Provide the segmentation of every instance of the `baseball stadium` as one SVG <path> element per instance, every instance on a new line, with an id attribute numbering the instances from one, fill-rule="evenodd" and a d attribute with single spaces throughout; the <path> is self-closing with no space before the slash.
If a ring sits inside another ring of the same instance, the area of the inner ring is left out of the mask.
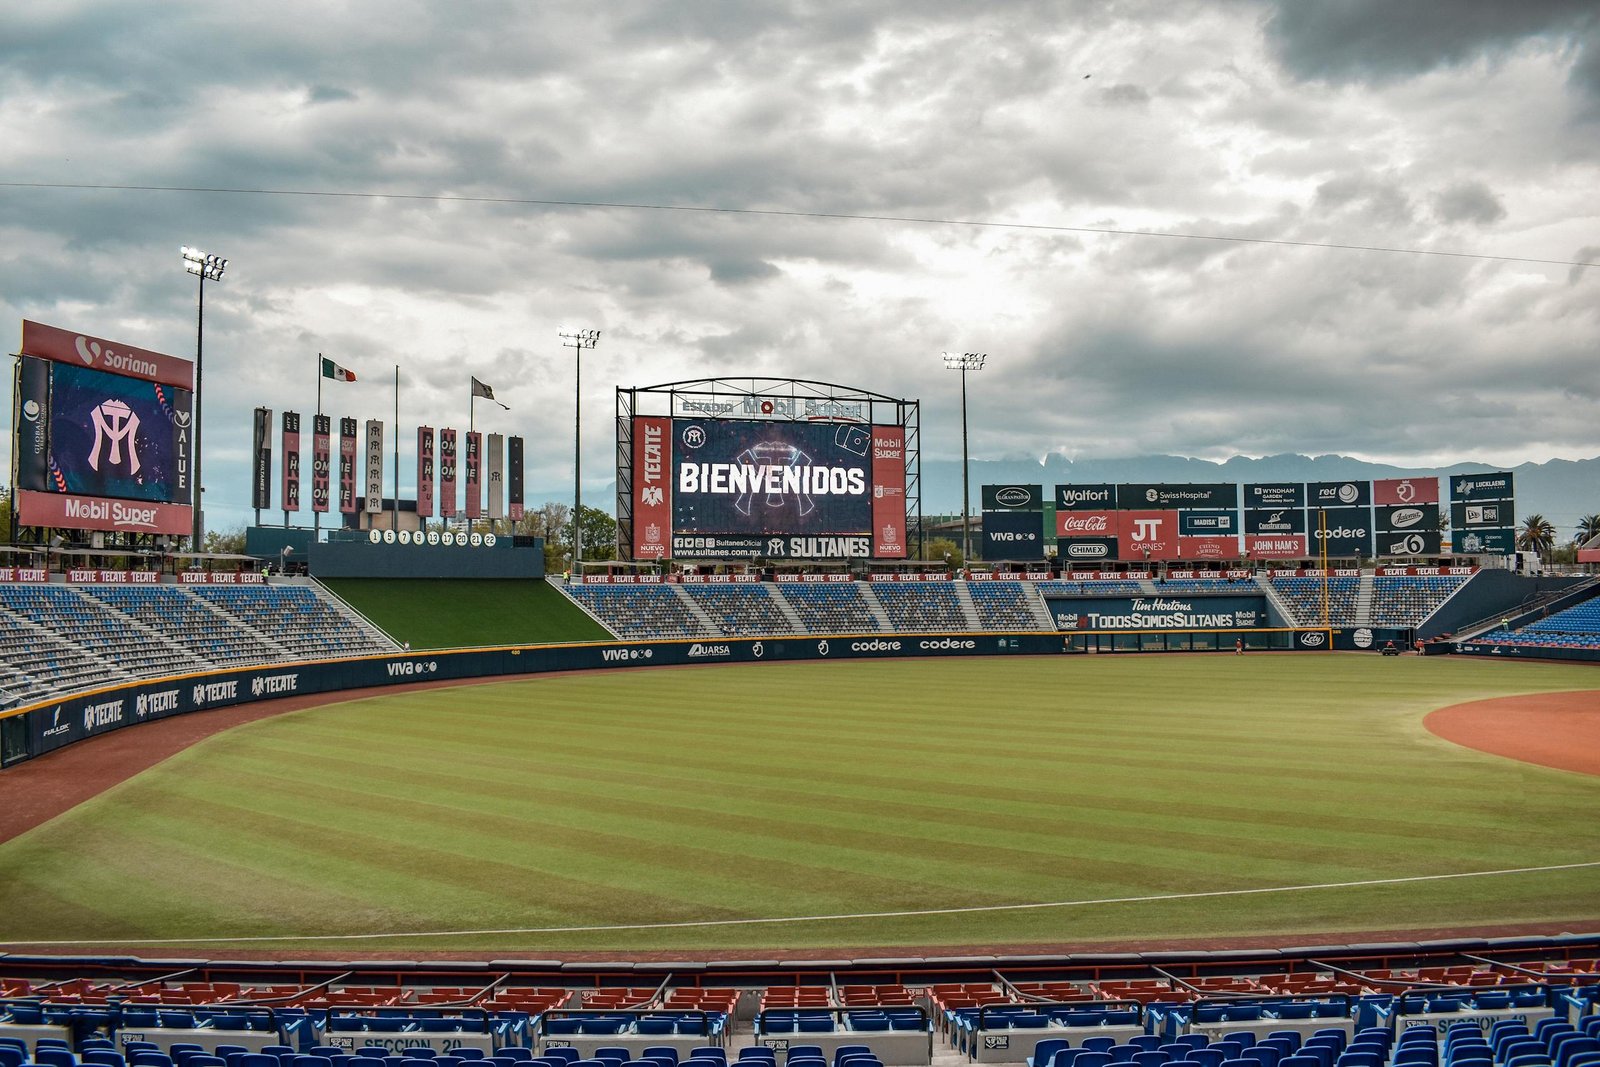
<path id="1" fill-rule="evenodd" d="M 616 542 L 548 574 L 543 540 L 513 532 L 526 507 L 521 438 L 412 426 L 417 498 L 399 500 L 399 424 L 315 414 L 304 450 L 299 413 L 283 412 L 276 464 L 272 411 L 255 413 L 252 494 L 258 517 L 279 489 L 285 524 L 251 526 L 244 553 L 197 553 L 198 386 L 189 361 L 27 321 L 15 371 L 14 529 L 0 592 L 5 647 L 0 718 L 0 1065 L 12 1067 L 444 1067 L 879 1067 L 976 1062 L 1052 1067 L 1579 1067 L 1600 1062 L 1600 682 L 1600 584 L 1593 575 L 1527 575 L 1507 567 L 1515 496 L 1511 472 L 1315 484 L 983 485 L 976 558 L 928 558 L 917 400 L 801 379 L 719 378 L 616 388 Z M 301 469 L 309 470 L 311 530 L 287 520 L 301 509 Z"/>

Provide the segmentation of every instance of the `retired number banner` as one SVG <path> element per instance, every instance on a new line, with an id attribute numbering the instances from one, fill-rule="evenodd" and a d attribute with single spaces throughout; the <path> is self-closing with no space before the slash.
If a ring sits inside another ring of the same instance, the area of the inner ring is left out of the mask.
<path id="1" fill-rule="evenodd" d="M 383 509 L 382 488 L 383 462 L 383 423 L 378 420 L 367 420 L 366 427 L 365 473 L 365 500 L 364 509 L 369 514 L 381 513 Z"/>
<path id="2" fill-rule="evenodd" d="M 508 475 L 509 517 L 512 522 L 519 522 L 524 516 L 525 507 L 524 492 L 524 442 L 521 436 L 510 436 L 507 441 L 508 457 Z"/>
<path id="3" fill-rule="evenodd" d="M 339 486 L 339 511 L 343 514 L 353 514 L 357 512 L 356 483 L 356 461 L 358 424 L 356 418 L 342 417 L 340 421 L 340 463 Z"/>
<path id="4" fill-rule="evenodd" d="M 456 431 L 451 428 L 442 428 L 439 432 L 439 513 L 442 518 L 453 518 L 457 513 L 457 460 Z"/>
<path id="5" fill-rule="evenodd" d="M 481 518 L 482 504 L 480 482 L 481 434 L 475 431 L 471 431 L 466 434 L 465 445 L 464 515 L 468 520 Z"/>
<path id="6" fill-rule="evenodd" d="M 271 477 L 272 459 L 271 436 L 272 412 L 270 408 L 258 407 L 254 410 L 253 454 L 252 507 L 257 510 L 271 509 Z"/>
<path id="7" fill-rule="evenodd" d="M 286 513 L 300 511 L 300 416 L 297 412 L 285 411 L 283 415 L 282 431 L 283 449 L 283 509 Z"/>
<path id="8" fill-rule="evenodd" d="M 331 465 L 330 447 L 331 417 L 316 413 L 313 420 L 313 432 L 312 511 L 325 514 L 329 510 Z"/>
<path id="9" fill-rule="evenodd" d="M 433 428 L 419 425 L 418 432 L 417 457 L 418 466 L 417 475 L 417 512 L 420 517 L 424 518 L 433 516 L 435 466 L 434 439 Z"/>
<path id="10" fill-rule="evenodd" d="M 487 516 L 492 520 L 504 518 L 504 474 L 503 470 L 504 450 L 504 440 L 503 435 L 491 433 L 487 437 L 487 452 L 485 465 L 487 476 Z"/>

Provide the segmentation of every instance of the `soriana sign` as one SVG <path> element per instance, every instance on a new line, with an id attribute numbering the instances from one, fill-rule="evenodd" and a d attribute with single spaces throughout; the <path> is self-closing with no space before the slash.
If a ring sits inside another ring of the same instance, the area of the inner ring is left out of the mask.
<path id="1" fill-rule="evenodd" d="M 98 370 L 189 389 L 193 388 L 193 364 L 187 360 L 30 321 L 24 319 L 20 354 L 54 361 L 77 364 Z"/>

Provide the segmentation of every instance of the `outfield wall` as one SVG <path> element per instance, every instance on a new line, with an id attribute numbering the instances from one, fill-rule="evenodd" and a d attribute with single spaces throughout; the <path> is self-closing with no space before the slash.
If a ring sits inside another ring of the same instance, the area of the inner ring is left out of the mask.
<path id="1" fill-rule="evenodd" d="M 724 663 L 922 657 L 1037 655 L 1077 651 L 1059 633 L 925 633 L 905 635 L 880 634 L 701 640 L 617 642 L 484 648 L 269 665 L 168 677 L 93 690 L 8 711 L 0 721 L 0 766 L 13 764 L 113 730 L 187 713 L 282 697 L 431 681 L 488 679 L 548 672 Z M 1303 631 L 1323 636 L 1326 631 Z"/>

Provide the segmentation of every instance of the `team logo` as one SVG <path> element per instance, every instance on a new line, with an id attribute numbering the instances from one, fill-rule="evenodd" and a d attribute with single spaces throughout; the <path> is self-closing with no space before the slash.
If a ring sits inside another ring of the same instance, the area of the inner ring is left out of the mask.
<path id="1" fill-rule="evenodd" d="M 764 646 L 762 642 L 755 642 L 751 647 L 751 651 L 754 658 L 759 659 L 764 656 Z"/>
<path id="2" fill-rule="evenodd" d="M 664 503 L 664 492 L 662 488 L 658 486 L 650 486 L 643 489 L 641 493 L 641 503 L 645 505 L 659 505 Z"/>
<path id="3" fill-rule="evenodd" d="M 827 640 L 820 640 L 817 646 L 817 651 L 820 656 L 827 656 L 829 653 L 829 644 Z"/>
<path id="4" fill-rule="evenodd" d="M 697 425 L 692 425 L 685 428 L 682 434 L 682 442 L 687 448 L 697 449 L 703 446 L 707 439 L 706 433 L 703 428 Z"/>
<path id="5" fill-rule="evenodd" d="M 1408 480 L 1403 480 L 1394 488 L 1395 496 L 1403 503 L 1409 503 L 1416 497 L 1416 490 L 1412 483 Z"/>
<path id="6" fill-rule="evenodd" d="M 107 463 L 118 466 L 123 462 L 122 447 L 125 442 L 130 475 L 137 475 L 141 465 L 137 454 L 134 436 L 140 425 L 139 417 L 122 401 L 110 398 L 92 410 L 91 417 L 94 427 L 94 438 L 88 459 L 90 467 L 98 472 L 100 468 L 102 444 L 107 448 Z"/>
<path id="7" fill-rule="evenodd" d="M 775 537 L 768 540 L 768 555 L 773 556 L 783 555 L 784 542 L 782 538 Z"/>

